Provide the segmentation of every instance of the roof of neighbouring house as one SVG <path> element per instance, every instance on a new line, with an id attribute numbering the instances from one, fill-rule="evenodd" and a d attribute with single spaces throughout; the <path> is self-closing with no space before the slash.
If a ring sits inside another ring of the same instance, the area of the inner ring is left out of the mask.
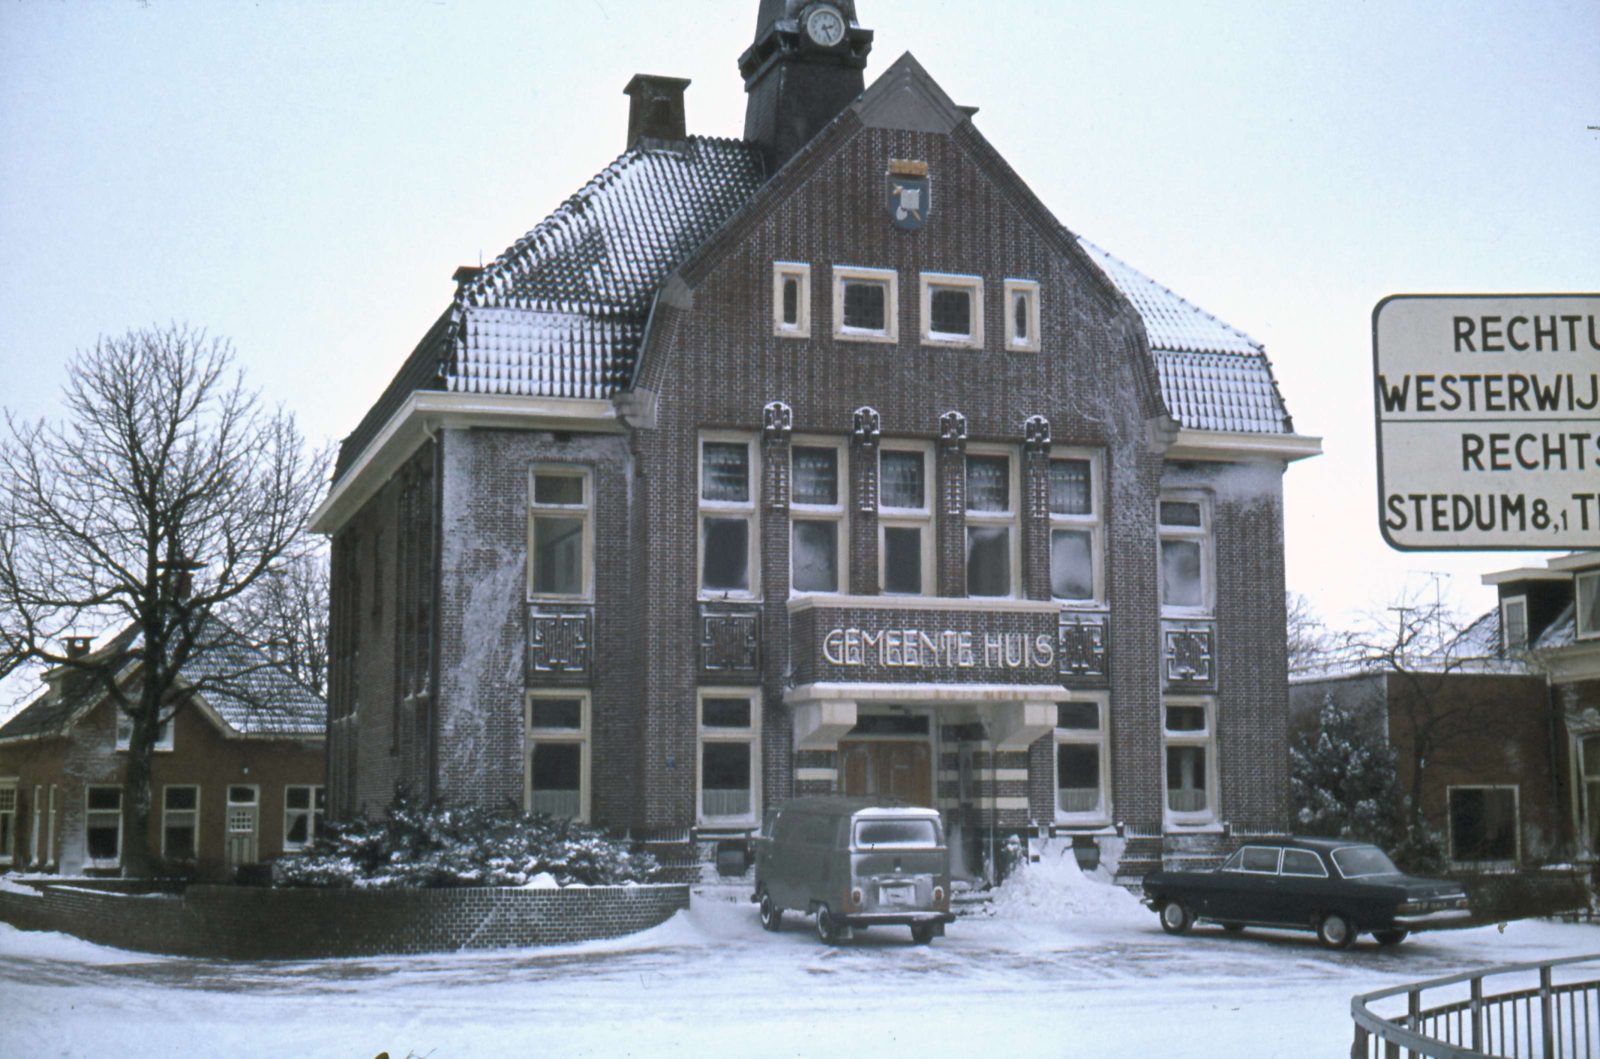
<path id="1" fill-rule="evenodd" d="M 182 671 L 184 682 L 197 689 L 198 698 L 239 735 L 293 738 L 323 735 L 326 727 L 326 701 L 219 619 L 212 618 L 207 628 L 213 630 Z M 101 702 L 107 693 L 99 670 L 63 667 L 48 677 L 46 688 L 0 728 L 0 741 L 62 735 L 89 708 Z M 136 655 L 142 638 L 137 627 L 129 625 L 89 655 L 89 660 L 110 658 L 130 651 Z M 123 680 L 131 675 L 137 663 L 123 667 Z"/>

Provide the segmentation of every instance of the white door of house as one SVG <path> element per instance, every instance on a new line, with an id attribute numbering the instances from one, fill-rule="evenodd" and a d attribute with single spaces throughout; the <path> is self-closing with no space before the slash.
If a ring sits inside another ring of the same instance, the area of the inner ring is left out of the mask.
<path id="1" fill-rule="evenodd" d="M 259 830 L 260 820 L 259 787 L 247 785 L 231 785 L 228 790 L 225 824 L 225 846 L 227 867 L 231 870 L 242 865 L 255 864 L 259 859 Z"/>

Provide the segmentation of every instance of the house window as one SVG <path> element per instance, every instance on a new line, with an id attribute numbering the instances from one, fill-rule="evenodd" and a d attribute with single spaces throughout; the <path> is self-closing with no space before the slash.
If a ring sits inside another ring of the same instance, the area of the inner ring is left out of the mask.
<path id="1" fill-rule="evenodd" d="M 32 809 L 32 825 L 30 829 L 30 863 L 36 867 L 42 864 L 41 856 L 42 820 L 44 796 L 44 789 L 42 785 L 35 785 Z"/>
<path id="2" fill-rule="evenodd" d="M 1575 578 L 1575 590 L 1577 626 L 1577 636 L 1581 638 L 1600 637 L 1600 571 L 1577 574 Z"/>
<path id="3" fill-rule="evenodd" d="M 921 595 L 930 592 L 933 581 L 932 508 L 929 487 L 929 452 L 926 448 L 900 449 L 886 447 L 879 450 L 879 492 L 880 576 L 882 591 L 888 594 Z"/>
<path id="4" fill-rule="evenodd" d="M 892 270 L 833 266 L 834 336 L 842 340 L 892 342 L 897 340 L 898 295 L 897 274 Z"/>
<path id="5" fill-rule="evenodd" d="M 840 561 L 844 511 L 841 486 L 842 445 L 795 444 L 791 447 L 792 573 L 791 587 L 794 592 L 837 592 L 840 588 Z"/>
<path id="6" fill-rule="evenodd" d="M 1172 700 L 1164 705 L 1165 778 L 1167 796 L 1167 816 L 1177 822 L 1191 822 L 1211 818 L 1214 810 L 1214 777 L 1213 700 Z"/>
<path id="7" fill-rule="evenodd" d="M 1015 594 L 1016 494 L 1011 456 L 1001 453 L 974 453 L 966 457 L 966 518 L 967 594 L 974 597 L 1010 596 Z"/>
<path id="8" fill-rule="evenodd" d="M 86 793 L 85 836 L 85 859 L 90 867 L 103 868 L 117 867 L 120 862 L 122 827 L 122 791 L 120 787 L 108 786 L 89 786 Z"/>
<path id="9" fill-rule="evenodd" d="M 1585 848 L 1591 853 L 1600 849 L 1600 736 L 1586 736 L 1581 741 L 1579 755 L 1581 769 L 1583 826 L 1582 836 L 1586 843 Z"/>
<path id="10" fill-rule="evenodd" d="M 586 597 L 591 591 L 593 478 L 586 469 L 567 466 L 542 466 L 533 468 L 530 489 L 529 544 L 530 594 L 535 597 Z"/>
<path id="11" fill-rule="evenodd" d="M 163 788 L 161 856 L 168 860 L 191 861 L 197 859 L 199 818 L 199 787 L 191 785 L 170 785 Z"/>
<path id="12" fill-rule="evenodd" d="M 1004 294 L 1006 310 L 1006 349 L 1013 351 L 1038 351 L 1041 347 L 1039 301 L 1039 284 L 1033 281 L 1013 279 L 1007 279 L 1004 284 Z"/>
<path id="13" fill-rule="evenodd" d="M 325 788 L 319 785 L 290 785 L 285 788 L 284 850 L 301 850 L 313 842 L 321 831 L 326 808 Z"/>
<path id="14" fill-rule="evenodd" d="M 1519 859 L 1518 792 L 1517 786 L 1452 786 L 1447 789 L 1451 862 L 1458 864 L 1514 866 Z"/>
<path id="15" fill-rule="evenodd" d="M 1048 498 L 1050 515 L 1050 565 L 1053 596 L 1058 599 L 1091 602 L 1099 599 L 1101 590 L 1101 543 L 1096 461 L 1088 455 L 1051 459 L 1049 466 Z"/>
<path id="16" fill-rule="evenodd" d="M 1160 528 L 1160 560 L 1163 609 L 1187 612 L 1209 612 L 1211 606 L 1212 578 L 1210 573 L 1211 551 L 1209 536 L 1209 515 L 1206 499 L 1198 496 L 1164 497 L 1159 504 Z"/>
<path id="17" fill-rule="evenodd" d="M 53 783 L 49 789 L 47 842 L 44 854 L 46 862 L 52 864 L 56 863 L 57 792 L 59 788 Z"/>
<path id="18" fill-rule="evenodd" d="M 701 692 L 699 703 L 699 760 L 698 765 L 699 821 L 704 824 L 752 823 L 758 817 L 757 794 L 759 787 L 759 693 L 755 691 L 732 691 L 718 689 Z"/>
<path id="19" fill-rule="evenodd" d="M 1528 647 L 1528 633 L 1527 602 L 1526 597 L 1519 596 L 1505 599 L 1501 604 L 1501 614 L 1504 651 L 1512 652 L 1524 650 Z"/>
<path id="20" fill-rule="evenodd" d="M 924 273 L 920 278 L 921 290 L 921 337 L 924 344 L 949 345 L 979 348 L 983 345 L 983 280 L 979 277 L 973 276 Z"/>
<path id="21" fill-rule="evenodd" d="M 1106 699 L 1058 703 L 1055 733 L 1056 770 L 1056 817 L 1059 822 L 1103 821 L 1108 817 L 1106 731 Z"/>
<path id="22" fill-rule="evenodd" d="M 14 863 L 17 825 L 17 787 L 13 784 L 0 785 L 0 864 L 8 865 Z"/>
<path id="23" fill-rule="evenodd" d="M 589 698 L 586 693 L 538 692 L 528 694 L 525 744 L 527 748 L 526 789 L 525 796 L 528 812 L 587 821 L 590 810 Z"/>
<path id="24" fill-rule="evenodd" d="M 133 720 L 119 708 L 113 707 L 116 711 L 116 750 L 125 751 L 130 748 L 133 730 Z M 174 738 L 172 718 L 170 715 L 161 721 L 156 740 L 152 750 L 164 752 L 174 750 Z"/>
<path id="25" fill-rule="evenodd" d="M 804 263 L 774 262 L 774 333 L 782 337 L 808 337 L 810 332 L 810 266 Z"/>
<path id="26" fill-rule="evenodd" d="M 705 439 L 701 445 L 700 506 L 700 581 L 702 594 L 724 593 L 748 596 L 753 594 L 753 567 L 755 506 L 752 444 L 746 440 L 725 440 Z"/>

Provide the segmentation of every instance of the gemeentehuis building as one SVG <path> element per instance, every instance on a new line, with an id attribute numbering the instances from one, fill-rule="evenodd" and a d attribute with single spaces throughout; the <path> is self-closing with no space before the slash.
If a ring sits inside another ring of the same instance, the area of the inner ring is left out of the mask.
<path id="1" fill-rule="evenodd" d="M 665 841 L 747 834 L 779 800 L 824 791 L 892 793 L 942 810 L 972 872 L 1007 835 L 1042 826 L 1103 843 L 1134 873 L 1168 851 L 1288 824 L 1282 477 L 1287 462 L 1318 452 L 1317 439 L 1295 434 L 1260 345 L 1064 228 L 909 53 L 864 86 L 871 34 L 850 3 L 762 0 L 754 42 L 738 61 L 749 99 L 743 140 L 686 136 L 683 80 L 635 76 L 626 151 L 488 266 L 458 269 L 456 294 L 346 442 L 315 528 L 334 539 L 329 795 L 334 814 L 379 811 L 398 788 L 447 801 L 512 802 Z"/>

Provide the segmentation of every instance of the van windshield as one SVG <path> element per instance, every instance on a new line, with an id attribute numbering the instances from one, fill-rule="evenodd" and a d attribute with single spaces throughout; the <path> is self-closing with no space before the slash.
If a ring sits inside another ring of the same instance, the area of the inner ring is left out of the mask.
<path id="1" fill-rule="evenodd" d="M 906 847 L 932 847 L 938 844 L 937 833 L 934 821 L 929 819 L 866 819 L 856 821 L 854 845 L 859 848 Z"/>

